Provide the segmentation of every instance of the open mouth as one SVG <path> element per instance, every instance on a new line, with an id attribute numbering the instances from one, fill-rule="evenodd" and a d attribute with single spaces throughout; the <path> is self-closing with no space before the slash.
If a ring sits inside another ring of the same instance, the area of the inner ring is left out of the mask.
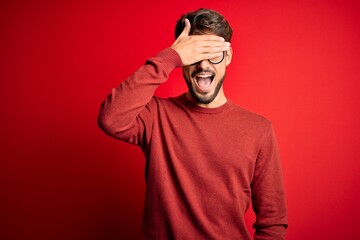
<path id="1" fill-rule="evenodd" d="M 194 78 L 198 87 L 202 90 L 206 90 L 210 88 L 213 80 L 214 78 L 214 74 L 210 73 L 198 73 L 196 74 L 195 74 Z"/>

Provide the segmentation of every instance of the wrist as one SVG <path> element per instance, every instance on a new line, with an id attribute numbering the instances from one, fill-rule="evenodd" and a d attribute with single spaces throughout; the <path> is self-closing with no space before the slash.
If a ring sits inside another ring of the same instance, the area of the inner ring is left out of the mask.
<path id="1" fill-rule="evenodd" d="M 178 67 L 182 67 L 183 65 L 182 59 L 181 58 L 177 51 L 171 47 L 170 47 L 168 48 L 167 48 L 158 53 L 157 57 L 161 59 L 161 61 L 166 69 L 170 71 Z"/>

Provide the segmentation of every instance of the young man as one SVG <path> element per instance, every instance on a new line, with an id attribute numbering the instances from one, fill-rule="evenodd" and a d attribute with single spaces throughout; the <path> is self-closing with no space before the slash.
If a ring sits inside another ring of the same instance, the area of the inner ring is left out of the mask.
<path id="1" fill-rule="evenodd" d="M 263 117 L 247 111 L 235 104 L 225 96 L 222 84 L 226 73 L 226 67 L 231 63 L 232 51 L 230 45 L 232 30 L 227 21 L 217 12 L 205 9 L 200 9 L 182 16 L 177 23 L 175 32 L 176 40 L 172 46 L 162 51 L 155 57 L 148 60 L 140 69 L 114 89 L 101 106 L 99 117 L 99 126 L 112 137 L 140 146 L 146 158 L 146 193 L 143 220 L 143 239 L 251 239 L 243 219 L 251 201 L 256 214 L 255 231 L 255 239 L 284 239 L 287 217 L 283 180 L 275 136 L 270 122 Z M 156 88 L 167 80 L 171 70 L 182 66 L 183 75 L 189 91 L 177 97 L 164 99 L 153 96 Z"/>

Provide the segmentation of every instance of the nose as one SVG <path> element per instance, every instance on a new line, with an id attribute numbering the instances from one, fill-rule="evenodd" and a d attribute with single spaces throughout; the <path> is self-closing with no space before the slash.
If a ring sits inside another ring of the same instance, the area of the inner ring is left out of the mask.
<path id="1" fill-rule="evenodd" d="M 201 70 L 209 69 L 210 67 L 210 63 L 207 59 L 205 60 L 199 61 L 196 66 L 198 69 L 203 69 Z"/>

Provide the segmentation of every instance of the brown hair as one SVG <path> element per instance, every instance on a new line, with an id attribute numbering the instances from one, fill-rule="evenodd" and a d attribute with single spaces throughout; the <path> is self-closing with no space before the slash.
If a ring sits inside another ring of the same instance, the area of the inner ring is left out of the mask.
<path id="1" fill-rule="evenodd" d="M 222 37 L 229 42 L 231 41 L 232 33 L 232 29 L 226 19 L 219 13 L 213 10 L 202 8 L 198 9 L 198 10 L 191 12 L 185 14 L 180 17 L 176 24 L 175 31 L 175 38 L 177 38 L 182 32 L 185 26 L 185 17 L 189 20 L 191 24 L 191 29 L 189 35 L 215 34 L 216 35 Z"/>

